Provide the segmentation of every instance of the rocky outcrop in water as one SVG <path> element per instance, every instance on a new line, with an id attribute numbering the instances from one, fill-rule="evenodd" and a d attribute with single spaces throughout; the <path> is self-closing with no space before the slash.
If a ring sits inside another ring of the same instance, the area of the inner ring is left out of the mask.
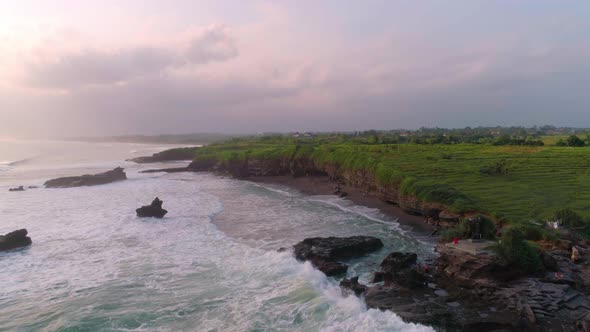
<path id="1" fill-rule="evenodd" d="M 119 167 L 114 169 L 103 173 L 91 175 L 88 174 L 80 176 L 75 176 L 58 178 L 46 181 L 44 184 L 46 188 L 64 188 L 86 186 L 91 186 L 105 184 L 128 179 L 125 172 L 123 168 Z"/>
<path id="2" fill-rule="evenodd" d="M 9 188 L 9 191 L 12 192 L 25 191 L 24 186 L 17 186 L 19 187 Z"/>
<path id="3" fill-rule="evenodd" d="M 32 244 L 31 238 L 27 236 L 28 232 L 26 229 L 21 229 L 6 234 L 0 237 L 0 251 L 3 251 L 17 248 L 27 246 Z"/>
<path id="4" fill-rule="evenodd" d="M 368 236 L 355 236 L 351 237 L 331 237 L 323 238 L 319 237 L 313 238 L 308 238 L 298 243 L 293 247 L 295 257 L 300 261 L 309 261 L 317 268 L 328 276 L 332 276 L 342 274 L 347 271 L 347 266 L 340 261 L 356 257 L 359 257 L 382 248 L 383 244 L 380 239 Z"/>
<path id="5" fill-rule="evenodd" d="M 161 201 L 157 196 L 151 203 L 150 205 L 143 206 L 140 208 L 136 209 L 136 213 L 138 217 L 148 217 L 163 218 L 168 211 L 162 208 L 163 201 Z"/>

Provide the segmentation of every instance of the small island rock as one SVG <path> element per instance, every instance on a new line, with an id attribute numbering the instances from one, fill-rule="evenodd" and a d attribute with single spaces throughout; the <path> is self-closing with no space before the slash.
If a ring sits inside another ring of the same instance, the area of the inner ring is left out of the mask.
<path id="1" fill-rule="evenodd" d="M 119 167 L 114 169 L 106 172 L 93 175 L 85 174 L 87 175 L 67 177 L 58 178 L 46 181 L 44 184 L 47 188 L 65 188 L 72 187 L 89 186 L 105 184 L 118 181 L 125 180 L 127 179 L 126 173 L 125 173 L 123 168 Z"/>
<path id="2" fill-rule="evenodd" d="M 31 238 L 27 236 L 28 232 L 26 229 L 21 229 L 6 234 L 0 237 L 0 251 L 3 251 L 26 246 L 33 244 Z"/>
<path id="3" fill-rule="evenodd" d="M 163 218 L 164 216 L 168 211 L 162 208 L 163 201 L 161 201 L 157 196 L 152 202 L 150 205 L 143 206 L 140 208 L 136 209 L 137 216 L 140 217 L 148 217 Z"/>
<path id="4" fill-rule="evenodd" d="M 22 186 L 18 186 L 20 187 L 9 188 L 9 190 L 10 192 L 25 191 L 24 187 Z"/>

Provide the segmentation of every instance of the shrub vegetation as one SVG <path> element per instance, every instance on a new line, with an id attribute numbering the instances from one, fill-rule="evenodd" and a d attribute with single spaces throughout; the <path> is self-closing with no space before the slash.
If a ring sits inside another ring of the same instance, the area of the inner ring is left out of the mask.
<path id="1" fill-rule="evenodd" d="M 513 227 L 507 227 L 502 233 L 500 243 L 496 246 L 496 251 L 501 260 L 505 265 L 519 269 L 525 272 L 530 273 L 541 271 L 544 268 L 542 262 L 534 246 L 527 241 L 524 233 L 520 229 Z"/>

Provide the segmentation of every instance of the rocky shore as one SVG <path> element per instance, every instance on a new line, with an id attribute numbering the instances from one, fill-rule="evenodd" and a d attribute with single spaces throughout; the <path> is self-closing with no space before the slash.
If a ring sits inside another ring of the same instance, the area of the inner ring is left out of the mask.
<path id="1" fill-rule="evenodd" d="M 373 237 L 365 236 L 353 236 L 355 237 L 341 238 L 334 237 L 324 238 L 309 238 L 297 244 L 293 248 L 295 257 L 300 261 L 309 261 L 317 268 L 328 276 L 333 276 L 346 273 L 348 267 L 340 261 L 347 259 L 363 256 L 363 255 L 377 250 L 383 247 L 381 240 Z"/>
<path id="2" fill-rule="evenodd" d="M 590 331 L 590 247 L 585 241 L 561 239 L 557 242 L 541 244 L 536 254 L 542 261 L 542 267 L 534 272 L 525 272 L 521 267 L 508 264 L 491 251 L 473 252 L 442 242 L 435 246 L 439 256 L 431 262 L 420 262 L 414 253 L 390 253 L 375 272 L 371 283 L 366 285 L 359 283 L 358 278 L 342 279 L 343 293 L 362 297 L 370 308 L 393 311 L 408 322 L 416 322 L 451 331 Z M 194 159 L 187 169 L 191 171 L 204 171 L 227 174 L 240 179 L 289 185 L 311 194 L 332 194 L 345 192 L 347 197 L 358 204 L 390 211 L 390 215 L 401 216 L 400 221 L 409 220 L 413 226 L 426 232 L 442 227 L 452 227 L 468 215 L 456 213 L 442 203 L 421 201 L 410 195 L 404 195 L 397 187 L 383 187 L 369 174 L 362 171 L 345 169 L 329 164 L 319 167 L 310 160 L 292 159 L 263 160 L 255 159 L 220 161 L 208 159 Z M 309 261 L 328 276 L 338 276 L 347 273 L 346 256 L 332 256 L 331 252 L 341 247 L 353 246 L 356 258 L 379 248 L 369 245 L 360 237 L 356 241 L 351 238 L 314 238 L 305 240 L 293 247 L 296 259 Z"/>
<path id="3" fill-rule="evenodd" d="M 420 262 L 414 253 L 392 252 L 384 259 L 378 271 L 374 271 L 373 283 L 366 285 L 360 284 L 357 277 L 343 279 L 340 283 L 344 295 L 359 296 L 364 299 L 368 307 L 394 312 L 406 321 L 424 324 L 440 329 L 451 331 L 586 331 L 590 325 L 590 269 L 587 255 L 583 259 L 586 264 L 576 264 L 568 253 L 557 249 L 548 253 L 545 261 L 545 272 L 531 275 L 512 273 L 514 269 L 501 263 L 494 253 L 472 254 L 453 244 L 441 243 L 436 246 L 438 257 L 432 261 Z M 358 257 L 380 248 L 376 243 L 381 243 L 378 239 L 359 236 L 347 238 L 313 238 L 304 240 L 293 247 L 294 256 L 300 260 L 308 260 L 327 275 L 338 275 L 346 272 L 345 263 L 350 257 Z M 337 273 L 333 273 L 332 265 L 345 267 Z M 335 251 L 347 254 L 335 255 Z"/>

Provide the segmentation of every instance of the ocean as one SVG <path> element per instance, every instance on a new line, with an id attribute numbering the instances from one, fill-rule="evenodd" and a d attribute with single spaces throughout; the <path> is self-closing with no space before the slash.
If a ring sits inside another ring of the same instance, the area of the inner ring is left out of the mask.
<path id="1" fill-rule="evenodd" d="M 265 185 L 203 173 L 138 173 L 145 169 L 183 166 L 187 163 L 134 164 L 125 159 L 151 154 L 171 147 L 164 145 L 43 141 L 18 141 L 0 139 L 0 234 L 25 227 L 34 242 L 30 247 L 0 253 L 0 331 L 17 331 L 432 331 L 430 327 L 405 323 L 395 313 L 366 308 L 362 300 L 354 296 L 343 297 L 336 278 L 328 278 L 309 264 L 296 261 L 289 252 L 276 252 L 279 247 L 288 247 L 307 237 L 369 235 L 380 237 L 385 245 L 383 249 L 366 257 L 351 261 L 348 276 L 360 276 L 360 281 L 366 283 L 386 255 L 393 251 L 414 251 L 422 258 L 432 256 L 432 246 L 415 239 L 390 218 L 373 209 L 357 206 L 346 200 L 331 196 L 309 196 L 280 185 Z M 99 186 L 55 189 L 42 188 L 43 182 L 54 177 L 99 173 L 119 166 L 124 167 L 129 180 Z M 163 207 L 169 211 L 164 219 L 136 218 L 135 209 L 150 202 L 157 196 L 164 201 Z M 9 188 L 21 185 L 28 189 L 23 192 L 8 192 Z"/>

